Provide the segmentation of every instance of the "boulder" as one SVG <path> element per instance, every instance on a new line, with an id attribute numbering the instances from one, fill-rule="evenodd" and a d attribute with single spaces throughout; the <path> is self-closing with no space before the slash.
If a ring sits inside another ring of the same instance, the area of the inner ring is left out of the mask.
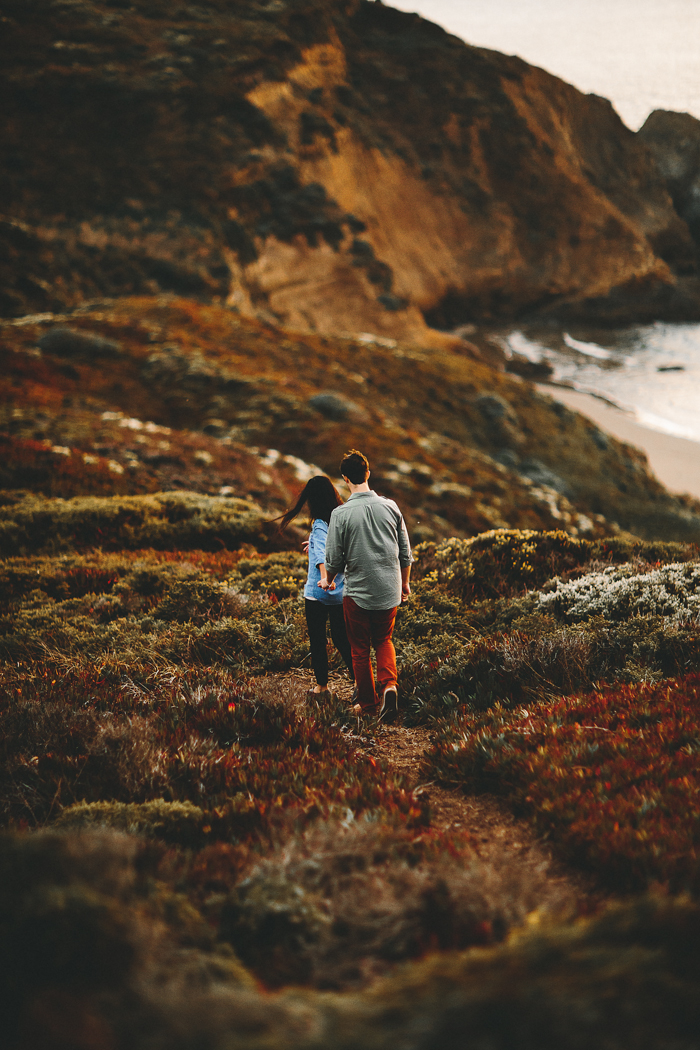
<path id="1" fill-rule="evenodd" d="M 309 405 L 322 415 L 331 420 L 340 421 L 359 411 L 358 406 L 354 403 L 340 394 L 332 392 L 322 392 L 309 398 Z"/>
<path id="2" fill-rule="evenodd" d="M 57 326 L 49 330 L 38 340 L 37 345 L 43 352 L 64 357 L 74 357 L 90 359 L 95 358 L 112 358 L 120 356 L 121 349 L 118 343 L 95 334 L 76 330 L 63 326 Z"/>
<path id="3" fill-rule="evenodd" d="M 657 110 L 651 113 L 637 134 L 649 149 L 661 174 L 665 180 L 677 211 L 686 222 L 695 241 L 700 245 L 700 120 L 687 113 Z"/>
<path id="4" fill-rule="evenodd" d="M 535 485 L 548 487 L 566 496 L 572 496 L 571 486 L 558 474 L 537 458 L 528 458 L 520 463 L 517 467 L 518 472 L 532 481 Z"/>
<path id="5" fill-rule="evenodd" d="M 544 359 L 538 361 L 534 361 L 521 354 L 513 353 L 511 357 L 506 361 L 506 371 L 518 375 L 523 378 L 536 382 L 547 381 L 553 374 L 554 370 L 552 365 Z"/>
<path id="6" fill-rule="evenodd" d="M 510 449 L 520 447 L 525 441 L 518 418 L 511 404 L 499 395 L 494 393 L 483 393 L 476 398 L 474 403 L 484 422 L 484 433 L 490 443 Z"/>

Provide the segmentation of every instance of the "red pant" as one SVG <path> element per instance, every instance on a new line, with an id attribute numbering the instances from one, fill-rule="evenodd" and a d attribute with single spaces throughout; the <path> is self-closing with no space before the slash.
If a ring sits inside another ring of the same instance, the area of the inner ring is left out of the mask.
<path id="1" fill-rule="evenodd" d="M 380 697 L 388 686 L 397 687 L 397 672 L 396 657 L 392 636 L 396 614 L 396 607 L 386 610 L 364 610 L 353 599 L 346 595 L 343 600 L 343 604 L 347 633 L 352 652 L 352 661 L 358 693 L 358 701 L 364 711 L 374 712 L 378 704 L 371 661 L 371 646 L 376 650 L 377 674 Z"/>

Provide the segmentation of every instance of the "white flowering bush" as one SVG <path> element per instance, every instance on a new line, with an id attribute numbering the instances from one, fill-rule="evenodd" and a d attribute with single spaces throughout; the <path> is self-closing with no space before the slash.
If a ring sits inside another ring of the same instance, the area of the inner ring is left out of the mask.
<path id="1" fill-rule="evenodd" d="M 700 615 L 700 562 L 669 564 L 645 573 L 637 572 L 633 565 L 612 566 L 602 571 L 590 573 L 567 583 L 555 578 L 546 592 L 540 592 L 539 605 L 542 611 L 550 612 L 569 622 L 581 621 L 599 615 L 615 620 L 622 620 L 634 615 L 651 615 L 681 619 L 697 619 Z"/>

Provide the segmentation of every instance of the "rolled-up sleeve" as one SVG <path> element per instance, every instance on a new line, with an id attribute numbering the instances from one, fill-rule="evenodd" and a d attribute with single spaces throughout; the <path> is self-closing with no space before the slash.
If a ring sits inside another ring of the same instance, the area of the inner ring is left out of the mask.
<path id="1" fill-rule="evenodd" d="M 329 526 L 326 539 L 325 554 L 325 561 L 326 571 L 330 574 L 338 574 L 344 571 L 345 565 L 345 554 L 342 539 L 341 530 L 336 519 L 335 513 L 331 513 Z"/>

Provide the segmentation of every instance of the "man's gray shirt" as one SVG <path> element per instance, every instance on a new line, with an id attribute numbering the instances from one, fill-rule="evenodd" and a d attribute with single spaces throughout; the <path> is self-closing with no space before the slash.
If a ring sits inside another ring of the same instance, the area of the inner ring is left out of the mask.
<path id="1" fill-rule="evenodd" d="M 331 515 L 326 544 L 325 563 L 328 574 L 345 572 L 345 594 L 350 597 L 361 607 L 368 610 L 386 610 L 400 605 L 402 590 L 401 570 L 413 562 L 408 534 L 401 512 L 395 502 L 380 496 L 373 491 L 353 493 L 346 503 L 334 510 Z"/>

